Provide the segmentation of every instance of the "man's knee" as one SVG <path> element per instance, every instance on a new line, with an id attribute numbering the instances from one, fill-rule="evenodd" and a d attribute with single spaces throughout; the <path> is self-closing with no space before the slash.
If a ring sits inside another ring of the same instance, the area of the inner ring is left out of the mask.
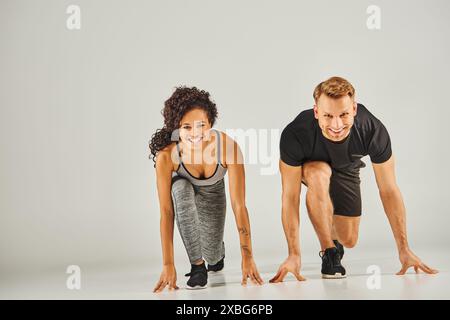
<path id="1" fill-rule="evenodd" d="M 358 239 L 358 235 L 347 235 L 339 239 L 340 243 L 345 247 L 348 248 L 352 248 L 356 246 Z"/>
<path id="2" fill-rule="evenodd" d="M 328 187 L 332 173 L 331 167 L 325 162 L 321 161 L 315 161 L 304 164 L 302 172 L 303 177 L 308 187 L 320 186 L 324 186 Z"/>

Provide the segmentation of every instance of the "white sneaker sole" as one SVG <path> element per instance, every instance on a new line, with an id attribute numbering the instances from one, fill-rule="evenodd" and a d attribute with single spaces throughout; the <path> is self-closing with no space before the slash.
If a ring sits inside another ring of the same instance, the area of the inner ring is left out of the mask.
<path id="1" fill-rule="evenodd" d="M 342 275 L 341 273 L 337 273 L 333 275 L 326 274 L 322 274 L 322 278 L 325 279 L 339 279 L 346 278 L 346 275 Z"/>
<path id="2" fill-rule="evenodd" d="M 189 290 L 199 290 L 207 288 L 207 284 L 203 286 L 198 285 L 193 287 L 192 287 L 188 285 L 187 286 L 186 288 Z"/>

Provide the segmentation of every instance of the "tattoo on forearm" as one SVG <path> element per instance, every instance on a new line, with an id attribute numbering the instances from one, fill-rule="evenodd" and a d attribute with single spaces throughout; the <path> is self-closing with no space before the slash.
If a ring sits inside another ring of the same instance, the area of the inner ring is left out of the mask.
<path id="1" fill-rule="evenodd" d="M 245 245 L 241 245 L 241 249 L 243 250 L 243 254 L 248 257 L 252 257 L 252 254 L 250 249 L 249 246 Z"/>
<path id="2" fill-rule="evenodd" d="M 245 236 L 250 236 L 250 232 L 244 227 L 238 227 L 238 229 L 239 233 Z"/>

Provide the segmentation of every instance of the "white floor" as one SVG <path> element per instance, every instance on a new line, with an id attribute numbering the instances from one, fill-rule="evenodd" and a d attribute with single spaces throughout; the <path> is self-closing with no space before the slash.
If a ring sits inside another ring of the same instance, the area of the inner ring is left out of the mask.
<path id="1" fill-rule="evenodd" d="M 70 290 L 65 286 L 68 275 L 63 272 L 43 272 L 38 275 L 27 275 L 3 277 L 0 286 L 0 299 L 170 299 L 282 299 L 450 299 L 450 258 L 447 251 L 427 252 L 426 262 L 441 271 L 436 275 L 414 274 L 412 270 L 406 276 L 395 276 L 400 266 L 397 257 L 371 253 L 363 257 L 346 253 L 343 263 L 349 275 L 346 279 L 326 280 L 320 278 L 320 259 L 303 262 L 302 273 L 308 280 L 304 282 L 297 282 L 293 276 L 288 276 L 283 283 L 275 284 L 267 283 L 278 269 L 278 261 L 259 259 L 259 270 L 266 284 L 260 286 L 250 285 L 246 287 L 240 286 L 241 276 L 238 261 L 226 261 L 224 272 L 210 275 L 207 289 L 197 290 L 187 290 L 185 286 L 187 278 L 183 276 L 186 270 L 177 269 L 179 290 L 170 292 L 166 290 L 158 294 L 152 293 L 152 289 L 159 276 L 159 269 L 153 268 L 151 272 L 146 265 L 123 268 L 90 268 L 83 270 L 81 290 Z M 369 265 L 377 265 L 381 272 L 378 282 L 373 272 L 368 274 Z M 379 282 L 379 289 L 375 288 Z"/>

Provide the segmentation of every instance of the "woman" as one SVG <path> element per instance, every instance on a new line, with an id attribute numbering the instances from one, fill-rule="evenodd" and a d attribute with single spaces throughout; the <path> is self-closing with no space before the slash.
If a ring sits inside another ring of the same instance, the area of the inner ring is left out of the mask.
<path id="1" fill-rule="evenodd" d="M 245 203 L 245 175 L 241 152 L 237 143 L 225 134 L 212 128 L 217 117 L 216 104 L 210 100 L 209 93 L 195 88 L 184 87 L 178 87 L 166 102 L 163 110 L 164 127 L 156 132 L 151 139 L 150 146 L 152 157 L 155 162 L 161 218 L 160 222 L 163 259 L 163 270 L 153 292 L 161 292 L 167 285 L 169 289 L 177 289 L 173 252 L 173 240 L 174 216 L 191 264 L 191 270 L 187 284 L 188 289 L 206 288 L 207 284 L 208 271 L 221 271 L 224 265 L 225 249 L 223 240 L 226 206 L 226 200 L 224 184 L 224 176 L 228 172 L 231 201 L 239 234 L 242 258 L 242 284 L 246 285 L 248 277 L 256 284 L 263 283 L 253 259 L 248 213 Z M 209 264 L 206 268 L 205 261 Z"/>

